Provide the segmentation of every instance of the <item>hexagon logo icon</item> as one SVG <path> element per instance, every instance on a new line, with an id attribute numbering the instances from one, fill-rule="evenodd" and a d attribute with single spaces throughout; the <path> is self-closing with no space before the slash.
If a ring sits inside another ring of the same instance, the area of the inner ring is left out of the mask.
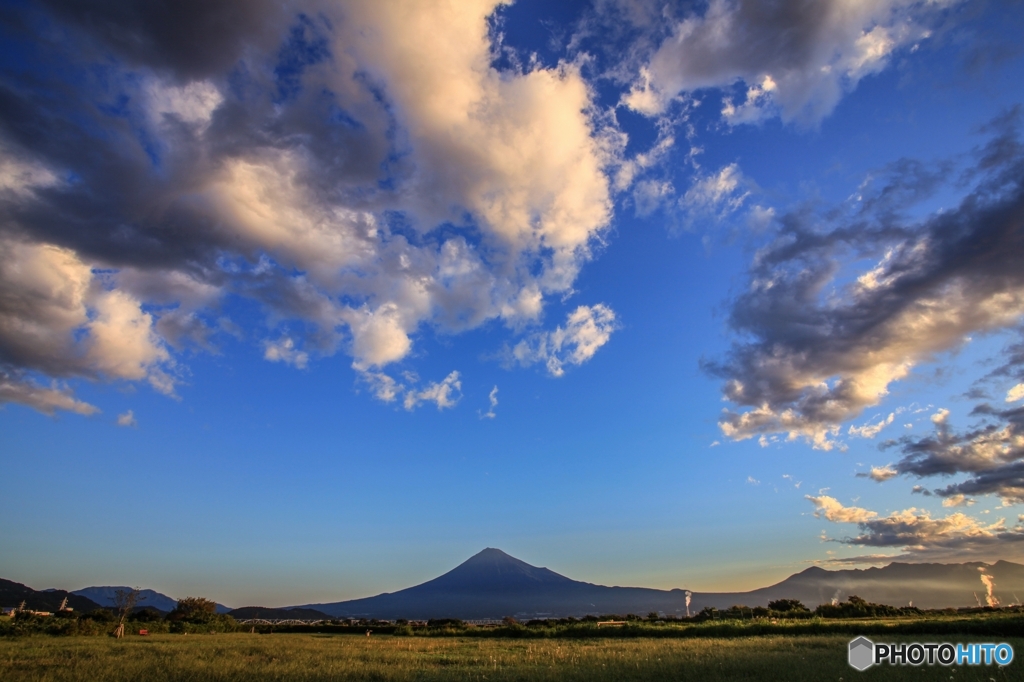
<path id="1" fill-rule="evenodd" d="M 861 636 L 849 642 L 848 661 L 851 667 L 859 671 L 864 671 L 873 664 L 874 654 L 874 643 L 870 640 Z"/>

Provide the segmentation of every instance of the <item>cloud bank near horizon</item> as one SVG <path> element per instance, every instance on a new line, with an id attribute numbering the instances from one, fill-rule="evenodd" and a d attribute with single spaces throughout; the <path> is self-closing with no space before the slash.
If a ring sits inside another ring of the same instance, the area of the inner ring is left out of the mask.
<path id="1" fill-rule="evenodd" d="M 989 524 L 961 512 L 955 512 L 943 517 L 935 517 L 930 512 L 912 507 L 883 516 L 866 508 L 845 506 L 834 498 L 826 495 L 814 496 L 809 495 L 805 497 L 816 507 L 815 516 L 833 523 L 854 524 L 859 528 L 860 534 L 833 540 L 826 537 L 824 539 L 852 546 L 879 548 L 898 548 L 903 554 L 854 557 L 840 560 L 845 563 L 879 563 L 884 561 L 905 560 L 920 562 L 957 559 L 1002 559 L 1009 553 L 1019 555 L 1024 538 L 1024 515 L 1018 517 L 1016 525 L 1007 527 L 1006 518 L 999 518 Z"/>

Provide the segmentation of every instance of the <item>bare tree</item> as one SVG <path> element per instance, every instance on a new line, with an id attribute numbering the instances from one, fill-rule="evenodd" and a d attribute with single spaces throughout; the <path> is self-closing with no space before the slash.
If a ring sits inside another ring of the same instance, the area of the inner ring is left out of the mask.
<path id="1" fill-rule="evenodd" d="M 118 611 L 118 624 L 114 632 L 115 637 L 120 638 L 124 636 L 125 622 L 128 616 L 133 612 L 134 608 L 139 600 L 140 588 L 136 587 L 135 588 L 121 589 L 116 590 L 114 596 L 115 606 Z"/>

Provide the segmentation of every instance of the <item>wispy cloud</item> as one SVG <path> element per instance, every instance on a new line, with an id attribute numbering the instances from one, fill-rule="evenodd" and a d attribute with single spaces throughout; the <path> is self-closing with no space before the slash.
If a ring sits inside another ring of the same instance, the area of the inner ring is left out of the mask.
<path id="1" fill-rule="evenodd" d="M 461 384 L 459 372 L 453 371 L 440 382 L 434 382 L 419 390 L 408 390 L 402 402 L 406 410 L 411 410 L 424 402 L 432 403 L 440 410 L 453 407 L 461 400 Z"/>
<path id="2" fill-rule="evenodd" d="M 603 303 L 592 306 L 580 306 L 568 315 L 564 326 L 558 326 L 553 331 L 536 333 L 524 339 L 507 351 L 506 359 L 524 366 L 543 363 L 552 376 L 561 377 L 564 373 L 566 365 L 580 365 L 591 359 L 601 347 L 608 343 L 612 334 L 618 327 L 617 319 L 613 310 Z"/>
<path id="3" fill-rule="evenodd" d="M 893 423 L 895 417 L 895 413 L 890 413 L 887 417 L 873 424 L 865 424 L 859 427 L 851 425 L 848 430 L 849 435 L 870 439 L 875 437 L 887 426 Z"/>
<path id="4" fill-rule="evenodd" d="M 430 382 L 425 385 L 419 385 L 419 378 L 414 374 L 406 373 L 402 382 L 383 372 L 369 370 L 360 372 L 361 379 L 368 384 L 375 397 L 382 402 L 388 403 L 399 401 L 407 411 L 411 411 L 423 403 L 432 403 L 440 410 L 454 407 L 462 397 L 462 386 L 459 371 L 452 371 L 440 382 Z"/>
<path id="5" fill-rule="evenodd" d="M 492 419 L 496 418 L 495 410 L 498 404 L 498 387 L 495 385 L 490 392 L 488 396 L 489 402 L 489 408 L 487 412 L 480 415 L 482 419 Z"/>

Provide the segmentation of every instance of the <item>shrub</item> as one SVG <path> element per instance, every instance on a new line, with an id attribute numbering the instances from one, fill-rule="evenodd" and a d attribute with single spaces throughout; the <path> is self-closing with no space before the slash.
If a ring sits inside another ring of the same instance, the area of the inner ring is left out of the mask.
<path id="1" fill-rule="evenodd" d="M 116 616 L 111 610 L 104 608 L 99 608 L 81 615 L 80 620 L 87 620 L 99 623 L 111 623 L 116 621 Z"/>
<path id="2" fill-rule="evenodd" d="M 132 622 L 141 622 L 150 623 L 159 621 L 164 619 L 164 614 L 154 607 L 145 607 L 136 611 L 129 616 L 128 620 Z"/>
<path id="3" fill-rule="evenodd" d="M 792 599 L 778 599 L 780 600 L 768 601 L 768 609 L 779 613 L 796 612 L 809 612 L 809 610 L 803 603 L 798 600 Z"/>
<path id="4" fill-rule="evenodd" d="M 187 597 L 178 600 L 176 608 L 167 615 L 167 620 L 174 622 L 203 623 L 212 621 L 216 615 L 216 602 L 200 597 Z"/>
<path id="5" fill-rule="evenodd" d="M 438 619 L 430 619 L 427 623 L 428 627 L 440 627 L 459 628 L 463 628 L 467 625 L 462 620 L 455 618 L 442 618 Z"/>

